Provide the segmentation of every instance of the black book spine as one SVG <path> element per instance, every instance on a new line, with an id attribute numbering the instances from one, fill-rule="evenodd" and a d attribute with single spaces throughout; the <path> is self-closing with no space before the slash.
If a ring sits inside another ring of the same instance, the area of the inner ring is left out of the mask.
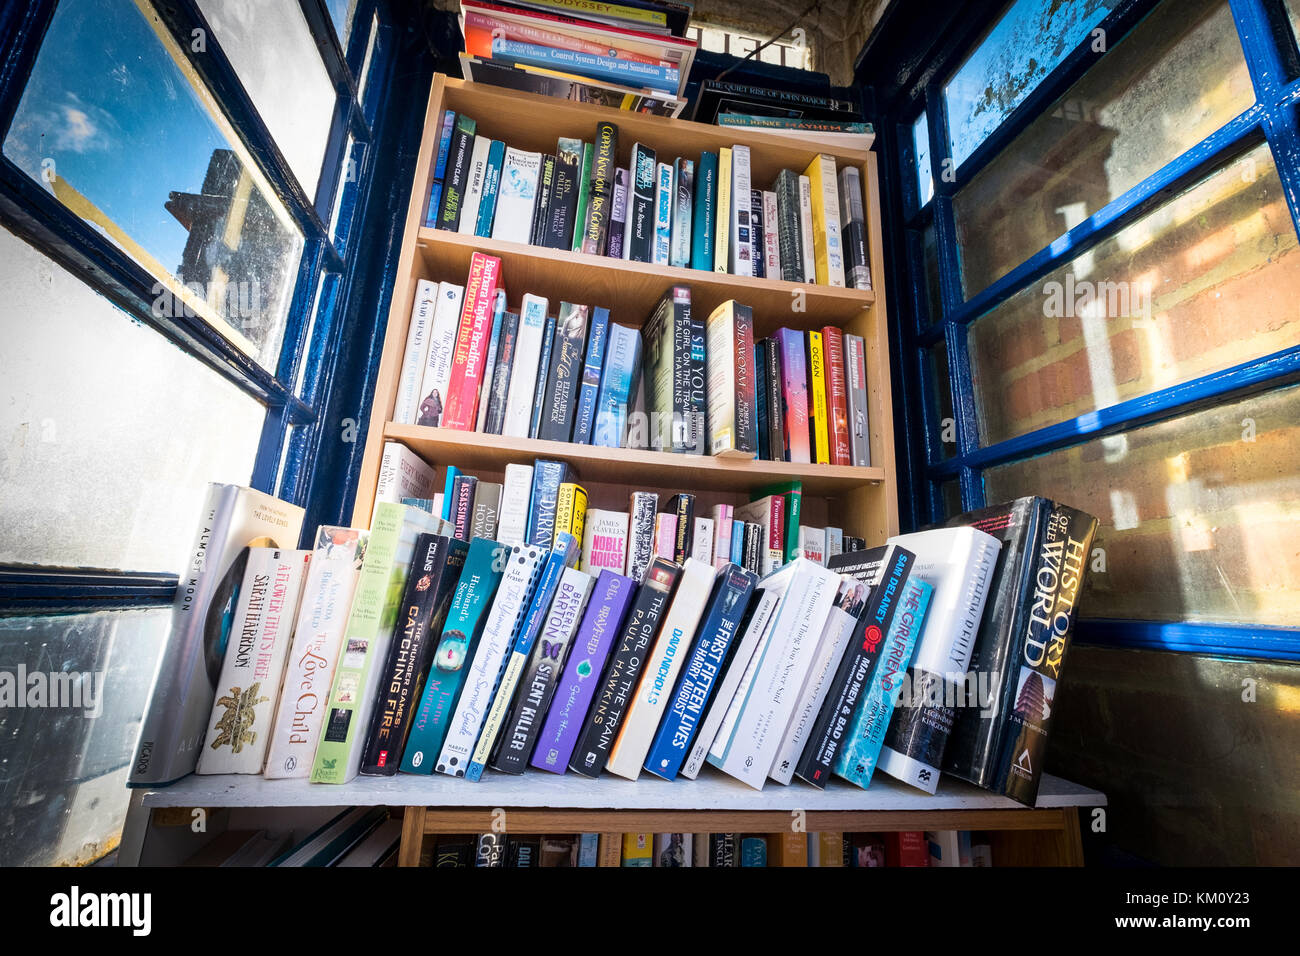
<path id="1" fill-rule="evenodd" d="M 472 526 L 474 493 L 478 482 L 477 477 L 462 474 L 455 477 L 453 484 L 453 500 L 451 512 L 456 538 L 467 541 L 471 538 L 470 530 Z"/>
<path id="2" fill-rule="evenodd" d="M 750 218 L 751 228 L 750 232 L 752 245 L 751 263 L 753 277 L 766 278 L 766 254 L 762 192 L 756 189 L 751 189 L 751 214 Z"/>
<path id="3" fill-rule="evenodd" d="M 582 375 L 588 318 L 587 306 L 562 303 L 555 330 L 548 376 L 548 394 L 537 437 L 541 439 L 567 442 L 571 439 L 581 374 Z"/>
<path id="4" fill-rule="evenodd" d="M 611 203 L 611 213 L 605 255 L 614 258 L 622 258 L 628 209 L 629 185 L 627 169 L 619 168 L 615 172 Z"/>
<path id="5" fill-rule="evenodd" d="M 543 411 L 547 406 L 546 398 L 549 375 L 550 358 L 553 350 L 553 341 L 557 321 L 555 315 L 548 315 L 543 330 L 542 343 L 537 375 L 538 375 L 534 396 L 534 408 L 530 419 L 529 438 L 538 438 Z"/>
<path id="6" fill-rule="evenodd" d="M 672 339 L 672 401 L 671 405 L 672 419 L 671 451 L 679 453 L 696 453 L 697 443 L 693 440 L 694 424 L 694 413 L 691 401 L 691 386 L 692 376 L 691 361 L 693 332 L 690 319 L 689 290 L 684 287 L 676 287 L 669 292 L 672 297 L 670 326 Z"/>
<path id="7" fill-rule="evenodd" d="M 569 769 L 586 776 L 597 777 L 605 767 L 629 701 L 638 683 L 647 652 L 656 636 L 681 571 L 680 566 L 657 557 L 647 569 L 622 632 L 618 645 L 604 673 L 570 761 Z"/>
<path id="8" fill-rule="evenodd" d="M 647 263 L 652 261 L 655 236 L 656 160 L 655 151 L 637 143 L 633 148 L 631 173 L 633 178 L 629 200 L 627 229 L 629 233 L 627 241 L 630 261 Z"/>
<path id="9" fill-rule="evenodd" d="M 602 122 L 597 125 L 592 167 L 589 205 L 584 227 L 582 252 L 596 255 L 605 255 L 611 214 L 611 205 L 617 155 L 618 129 L 613 123 Z"/>
<path id="10" fill-rule="evenodd" d="M 554 190 L 556 167 L 556 157 L 545 153 L 542 157 L 537 190 L 537 200 L 534 205 L 534 216 L 531 229 L 530 245 L 542 245 L 546 232 L 550 207 Z"/>
<path id="11" fill-rule="evenodd" d="M 768 438 L 771 460 L 778 461 L 788 460 L 788 451 L 785 440 L 785 420 L 784 397 L 780 342 L 773 337 L 768 339 L 765 354 L 767 368 L 766 383 L 768 394 Z"/>
<path id="12" fill-rule="evenodd" d="M 759 524 L 747 521 L 744 525 L 745 536 L 744 541 L 745 552 L 744 559 L 744 567 L 756 574 L 761 574 L 761 558 L 760 549 L 762 545 L 762 528 Z"/>
<path id="13" fill-rule="evenodd" d="M 870 271 L 866 251 L 866 227 L 863 221 L 852 221 L 842 227 L 842 244 L 845 251 L 845 267 L 846 277 L 850 288 L 871 289 Z"/>
<path id="14" fill-rule="evenodd" d="M 757 442 L 757 453 L 760 460 L 771 460 L 771 452 L 769 444 L 769 402 L 767 386 L 766 342 L 760 341 L 754 344 L 754 360 L 753 364 L 755 379 Z"/>
<path id="15" fill-rule="evenodd" d="M 581 142 L 577 154 L 570 150 L 561 149 L 557 152 L 554 179 L 542 245 L 551 248 L 569 249 L 571 245 L 582 159 L 581 154 Z"/>
<path id="16" fill-rule="evenodd" d="M 458 227 L 466 189 L 468 184 L 476 124 L 473 120 L 458 115 L 452 136 L 444 185 L 442 205 L 437 223 L 437 228 L 456 231 Z"/>
<path id="17" fill-rule="evenodd" d="M 675 514 L 677 519 L 674 547 L 674 561 L 682 565 L 691 552 L 693 541 L 692 529 L 694 517 L 695 494 L 679 493 L 670 498 L 667 504 L 667 510 Z"/>
<path id="18" fill-rule="evenodd" d="M 488 410 L 483 432 L 489 434 L 501 434 L 506 406 L 515 348 L 517 342 L 519 317 L 517 313 L 507 312 L 503 314 L 501 333 L 498 346 L 497 362 L 493 372 Z"/>
<path id="19" fill-rule="evenodd" d="M 783 170 L 776 180 L 776 190 L 778 201 L 778 230 L 782 276 L 785 281 L 804 282 L 805 278 L 802 250 L 802 233 L 798 176 L 790 170 Z"/>
<path id="20" fill-rule="evenodd" d="M 689 453 L 702 455 L 708 452 L 707 407 L 707 343 L 705 322 L 692 310 L 688 287 L 684 310 L 685 322 L 690 328 L 689 383 L 687 399 L 688 417 L 687 441 Z"/>
<path id="21" fill-rule="evenodd" d="M 736 833 L 715 833 L 708 835 L 709 841 L 709 863 L 711 867 L 738 867 L 736 856 Z"/>
<path id="22" fill-rule="evenodd" d="M 435 646 L 468 550 L 467 543 L 439 535 L 423 533 L 416 538 L 412 568 L 407 580 L 397 621 L 397 630 L 390 645 L 383 673 L 384 680 L 365 740 L 360 772 L 367 775 L 394 775 L 399 767 L 414 710 L 432 659 Z"/>

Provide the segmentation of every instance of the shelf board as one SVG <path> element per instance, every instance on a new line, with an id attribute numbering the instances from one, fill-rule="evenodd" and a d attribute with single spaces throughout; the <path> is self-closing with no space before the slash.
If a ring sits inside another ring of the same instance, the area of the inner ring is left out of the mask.
<path id="1" fill-rule="evenodd" d="M 464 284 L 473 251 L 484 252 L 502 259 L 502 284 L 510 293 L 511 308 L 516 308 L 524 292 L 548 297 L 553 311 L 560 301 L 580 299 L 585 304 L 609 308 L 613 321 L 638 327 L 642 325 L 663 293 L 676 284 L 692 287 L 692 312 L 706 318 L 720 304 L 732 298 L 754 310 L 755 338 L 762 338 L 781 326 L 806 330 L 832 325 L 842 327 L 873 305 L 874 292 L 655 265 L 471 236 L 422 226 L 417 241 L 426 279 Z"/>
<path id="2" fill-rule="evenodd" d="M 570 773 L 558 776 L 538 771 L 518 776 L 490 773 L 477 784 L 439 774 L 428 776 L 400 774 L 392 777 L 358 777 L 343 785 L 310 784 L 303 780 L 272 780 L 249 775 L 188 776 L 165 788 L 143 790 L 141 798 L 144 807 L 198 807 L 390 806 L 551 808 L 562 810 L 791 812 L 899 812 L 1025 810 L 1016 802 L 944 776 L 936 794 L 930 796 L 881 774 L 866 791 L 835 781 L 824 791 L 799 783 L 784 787 L 771 782 L 759 792 L 709 767 L 698 779 L 669 782 L 645 773 L 636 783 L 607 774 L 593 780 Z M 1036 809 L 1105 806 L 1104 793 L 1049 775 L 1042 776 Z"/>
<path id="3" fill-rule="evenodd" d="M 630 449 L 617 449 L 570 443 L 493 435 L 442 428 L 388 423 L 384 426 L 384 438 L 399 440 L 434 465 L 455 465 L 465 471 L 482 470 L 501 472 L 508 463 L 530 463 L 535 458 L 554 458 L 573 464 L 583 481 L 684 489 L 747 492 L 764 485 L 793 480 L 802 481 L 804 493 L 832 498 L 865 484 L 885 481 L 883 468 L 803 464 L 758 460 L 741 460 Z"/>

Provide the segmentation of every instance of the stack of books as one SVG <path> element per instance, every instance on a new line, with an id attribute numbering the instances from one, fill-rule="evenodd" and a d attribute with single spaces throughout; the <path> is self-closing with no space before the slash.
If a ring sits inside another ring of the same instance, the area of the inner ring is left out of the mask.
<path id="1" fill-rule="evenodd" d="M 560 136 L 553 154 L 517 149 L 480 131 L 476 118 L 448 110 L 443 112 L 426 213 L 426 226 L 474 236 L 659 265 L 836 287 L 871 289 L 861 169 L 850 164 L 839 170 L 832 155 L 818 154 L 802 171 L 784 169 L 768 184 L 753 182 L 751 149 L 743 143 L 690 157 L 660 155 L 640 141 L 621 150 L 617 123 L 599 122 L 591 142 Z"/>
<path id="2" fill-rule="evenodd" d="M 460 24 L 465 43 L 460 65 L 465 79 L 516 90 L 656 115 L 679 116 L 686 102 L 682 99 L 696 49 L 694 41 L 684 39 L 690 16 L 690 5 L 662 0 L 619 0 L 613 3 L 592 3 L 579 0 L 460 0 Z"/>
<path id="3" fill-rule="evenodd" d="M 465 285 L 418 280 L 392 417 L 392 422 L 608 447 L 835 465 L 870 466 L 864 339 L 833 326 L 806 332 L 783 328 L 756 343 L 751 308 L 729 299 L 705 318 L 693 312 L 690 286 L 671 286 L 641 329 L 614 323 L 605 307 L 563 302 L 554 311 L 548 298 L 525 293 L 514 311 L 507 306 L 500 258 L 475 252 Z"/>
<path id="4" fill-rule="evenodd" d="M 706 80 L 701 83 L 692 117 L 696 121 L 734 128 L 755 129 L 826 147 L 869 150 L 874 142 L 874 131 L 871 124 L 859 121 L 859 110 L 852 102 L 834 97 L 756 86 L 724 80 Z"/>

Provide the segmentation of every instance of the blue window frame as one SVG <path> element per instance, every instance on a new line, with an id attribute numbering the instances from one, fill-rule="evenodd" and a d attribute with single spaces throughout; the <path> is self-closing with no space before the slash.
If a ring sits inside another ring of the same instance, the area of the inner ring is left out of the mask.
<path id="1" fill-rule="evenodd" d="M 875 107 L 883 184 L 887 274 L 896 314 L 891 336 L 903 525 L 917 526 L 984 505 L 991 476 L 1018 468 L 1038 474 L 1057 457 L 1144 435 L 1143 428 L 1173 428 L 1205 409 L 1229 409 L 1252 396 L 1270 396 L 1274 404 L 1295 405 L 1288 389 L 1300 380 L 1300 343 L 1271 341 L 1268 350 L 1122 395 L 1066 418 L 984 439 L 978 386 L 979 356 L 972 357 L 972 329 L 1006 303 L 1149 221 L 1234 162 L 1253 163 L 1262 154 L 1281 219 L 1279 243 L 1293 246 L 1300 223 L 1300 64 L 1291 19 L 1281 0 L 1225 0 L 1213 28 L 1239 44 L 1246 100 L 1198 140 L 1183 145 L 1113 197 L 1106 196 L 1043 244 L 1006 263 L 1005 271 L 967 290 L 963 280 L 963 242 L 956 209 L 962 191 L 1006 154 L 1035 121 L 1072 106 L 1067 95 L 1092 70 L 1104 71 L 1123 61 L 1122 39 L 1143 25 L 1152 30 L 1159 0 L 1083 1 L 1048 5 L 1029 0 L 1010 3 L 977 1 L 939 11 L 896 5 L 858 59 L 857 76 Z M 1079 639 L 1111 645 L 1300 661 L 1300 634 L 1293 617 L 1279 621 L 1252 615 L 1248 606 L 1237 619 L 1198 619 L 1194 612 L 1150 621 L 1139 615 L 1081 621 Z M 1009 93 L 984 109 L 985 120 L 971 120 L 971 96 L 953 130 L 950 82 L 968 63 L 997 62 L 999 37 L 1010 36 L 1005 17 L 1032 14 L 1044 15 L 1036 42 L 1045 47 L 1005 55 L 1035 64 L 1007 81 Z M 1104 481 L 1105 471 L 1084 472 Z"/>

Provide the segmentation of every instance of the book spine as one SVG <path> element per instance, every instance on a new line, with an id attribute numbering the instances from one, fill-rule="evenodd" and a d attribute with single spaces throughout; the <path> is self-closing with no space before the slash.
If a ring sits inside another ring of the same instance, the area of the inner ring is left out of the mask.
<path id="1" fill-rule="evenodd" d="M 514 41 L 495 37 L 492 42 L 492 60 L 505 63 L 530 65 L 573 73 L 610 83 L 648 88 L 674 96 L 678 94 L 680 71 L 674 67 L 636 62 L 609 56 L 599 56 L 576 51 Z"/>
<path id="2" fill-rule="evenodd" d="M 486 238 L 491 236 L 504 159 L 505 145 L 501 140 L 492 140 L 485 169 L 482 196 L 478 207 L 477 220 L 474 234 L 479 237 Z"/>
<path id="3" fill-rule="evenodd" d="M 454 480 L 452 492 L 453 497 L 452 510 L 452 522 L 455 528 L 455 536 L 463 540 L 468 540 L 473 517 L 473 501 L 478 480 L 475 476 L 459 475 Z"/>
<path id="4" fill-rule="evenodd" d="M 562 462 L 537 459 L 533 467 L 533 482 L 530 500 L 526 543 L 546 548 L 551 548 L 555 535 L 555 525 L 560 485 L 566 482 L 568 477 L 568 467 Z"/>
<path id="5" fill-rule="evenodd" d="M 504 423 L 515 352 L 519 331 L 519 314 L 507 311 L 503 314 L 497 349 L 497 355 L 490 386 L 490 395 L 483 430 L 486 434 L 502 434 Z"/>
<path id="6" fill-rule="evenodd" d="M 668 501 L 668 509 L 677 516 L 673 545 L 673 560 L 679 564 L 685 563 L 693 544 L 692 531 L 694 516 L 695 498 L 693 494 L 680 493 Z"/>
<path id="7" fill-rule="evenodd" d="M 765 277 L 772 278 L 785 278 L 780 256 L 779 224 L 780 216 L 776 192 L 768 190 L 761 193 L 763 233 L 762 242 Z"/>
<path id="8" fill-rule="evenodd" d="M 479 481 L 475 491 L 470 536 L 474 538 L 482 538 L 495 539 L 499 520 L 500 500 L 503 486 L 499 483 Z"/>
<path id="9" fill-rule="evenodd" d="M 593 427 L 592 445 L 617 448 L 622 445 L 629 412 L 636 390 L 641 371 L 641 331 L 614 324 L 610 329 L 606 360 L 598 395 L 596 415 Z"/>
<path id="10" fill-rule="evenodd" d="M 438 285 L 437 299 L 418 399 L 420 403 L 415 413 L 415 423 L 424 426 L 436 427 L 441 424 L 465 291 L 464 287 L 443 282 Z"/>
<path id="11" fill-rule="evenodd" d="M 655 520 L 658 508 L 658 494 L 651 492 L 632 492 L 630 496 L 629 511 L 629 529 L 626 574 L 632 581 L 639 585 L 653 560 L 655 551 Z"/>
<path id="12" fill-rule="evenodd" d="M 671 561 L 675 558 L 676 532 L 678 520 L 676 513 L 667 512 L 656 515 L 655 522 L 655 541 L 654 550 L 655 556 Z"/>
<path id="13" fill-rule="evenodd" d="M 726 564 L 731 562 L 731 547 L 733 516 L 733 506 L 728 504 L 719 504 L 714 506 L 712 514 L 714 525 L 713 561 L 715 568 L 721 570 Z"/>
<path id="14" fill-rule="evenodd" d="M 775 461 L 789 461 L 789 449 L 786 437 L 786 423 L 787 413 L 784 407 L 784 391 L 781 370 L 782 364 L 780 342 L 777 336 L 767 339 L 764 354 L 766 365 L 765 377 L 767 392 L 768 418 L 768 435 L 771 459 Z"/>
<path id="15" fill-rule="evenodd" d="M 753 276 L 752 193 L 750 167 L 750 152 L 748 146 L 736 145 L 731 150 L 732 161 L 730 214 L 729 219 L 731 233 L 729 246 L 730 252 L 729 271 L 735 275 Z"/>
<path id="16" fill-rule="evenodd" d="M 698 516 L 693 520 L 692 531 L 692 543 L 690 556 L 701 562 L 713 566 L 714 523 L 712 518 Z"/>
<path id="17" fill-rule="evenodd" d="M 687 430 L 688 453 L 702 455 L 708 450 L 707 391 L 707 338 L 704 318 L 692 312 L 689 287 L 684 287 L 685 296 L 678 296 L 684 316 L 683 320 L 690 332 L 688 359 L 687 404 L 688 415 Z"/>
<path id="18" fill-rule="evenodd" d="M 504 154 L 502 172 L 498 190 L 491 239 L 527 244 L 530 239 L 542 162 L 542 154 L 507 147 Z"/>
<path id="19" fill-rule="evenodd" d="M 441 205 L 436 228 L 458 231 L 468 178 L 476 129 L 476 121 L 462 114 L 456 116 L 447 163 L 447 170 L 443 188 Z"/>
<path id="20" fill-rule="evenodd" d="M 801 250 L 804 270 L 804 281 L 814 285 L 817 281 L 815 254 L 811 183 L 808 175 L 802 175 L 798 177 Z"/>
<path id="21" fill-rule="evenodd" d="M 802 251 L 802 227 L 800 209 L 799 178 L 793 171 L 787 169 L 780 173 L 775 184 L 777 198 L 779 222 L 780 257 L 783 280 L 794 282 L 806 282 Z"/>
<path id="22" fill-rule="evenodd" d="M 726 273 L 730 271 L 730 243 L 732 227 L 732 183 L 733 175 L 732 148 L 721 147 L 719 151 L 718 170 L 718 197 L 715 233 L 714 272 Z"/>
<path id="23" fill-rule="evenodd" d="M 586 490 L 574 482 L 566 482 L 560 486 L 557 499 L 554 539 L 558 540 L 561 534 L 569 534 L 579 541 L 582 540 L 588 497 Z"/>
<path id="24" fill-rule="evenodd" d="M 593 155 L 589 208 L 587 213 L 581 251 L 594 255 L 604 255 L 606 251 L 610 219 L 610 209 L 617 157 L 618 127 L 611 123 L 602 122 L 597 124 Z"/>
<path id="25" fill-rule="evenodd" d="M 583 352 L 587 336 L 588 306 L 563 302 L 560 308 L 555 330 L 544 410 L 538 433 L 539 439 L 568 442 L 572 436 L 583 363 Z"/>
<path id="26" fill-rule="evenodd" d="M 676 161 L 675 176 L 675 204 L 672 212 L 671 243 L 669 264 L 675 267 L 685 268 L 689 266 L 691 255 L 692 204 L 695 188 L 695 164 L 692 160 L 680 158 Z"/>
<path id="27" fill-rule="evenodd" d="M 781 329 L 775 334 L 779 341 L 781 366 L 779 372 L 782 405 L 784 416 L 784 446 L 786 450 L 786 460 L 796 463 L 811 463 L 811 449 L 809 439 L 809 412 L 806 352 L 802 334 L 788 329 Z"/>
<path id="28" fill-rule="evenodd" d="M 652 261 L 658 265 L 669 265 L 671 256 L 671 236 L 672 212 L 675 202 L 674 167 L 667 163 L 659 162 L 656 167 L 655 220 L 654 242 Z"/>
<path id="29" fill-rule="evenodd" d="M 718 173 L 718 153 L 701 152 L 695 183 L 695 192 L 693 206 L 693 225 L 691 237 L 691 268 L 713 272 L 714 262 Z"/>
<path id="30" fill-rule="evenodd" d="M 443 427 L 473 431 L 477 413 L 479 388 L 483 374 L 483 363 L 491 328 L 501 262 L 499 258 L 475 252 L 472 256 L 464 306 L 449 378 L 447 395 L 441 423 Z"/>
<path id="31" fill-rule="evenodd" d="M 629 515 L 624 512 L 615 512 L 589 508 L 584 522 L 582 552 L 579 568 L 593 574 L 605 568 L 621 575 L 626 567 Z"/>
<path id="32" fill-rule="evenodd" d="M 531 294 L 524 294 L 521 306 L 518 334 L 501 434 L 514 437 L 529 437 L 529 425 L 538 383 L 541 354 L 547 320 L 548 300 Z"/>
<path id="33" fill-rule="evenodd" d="M 417 281 L 414 303 L 409 324 L 403 360 L 392 417 L 392 421 L 399 424 L 413 423 L 420 396 L 418 392 L 427 358 L 430 332 L 437 300 L 437 284 L 422 279 Z"/>
<path id="34" fill-rule="evenodd" d="M 538 639 L 534 643 L 527 666 L 520 680 L 520 692 L 509 715 L 503 725 L 504 730 L 496 757 L 490 763 L 498 771 L 515 774 L 523 773 L 540 736 L 542 721 L 550 705 L 573 638 L 592 590 L 593 580 L 590 575 L 572 568 L 565 568 Z"/>
<path id="35" fill-rule="evenodd" d="M 856 466 L 870 466 L 869 425 L 866 388 L 865 353 L 865 343 L 862 337 L 854 335 L 844 335 L 846 377 L 847 381 L 847 410 L 852 464 Z"/>
<path id="36" fill-rule="evenodd" d="M 766 278 L 765 226 L 763 214 L 763 199 L 761 190 L 751 189 L 750 219 L 751 259 L 752 275 L 757 278 Z"/>
<path id="37" fill-rule="evenodd" d="M 627 169 L 620 168 L 615 171 L 611 203 L 611 214 L 605 256 L 620 259 L 624 257 L 630 181 Z"/>
<path id="38" fill-rule="evenodd" d="M 550 209 L 554 194 L 557 164 L 556 156 L 550 154 L 544 154 L 541 161 L 535 206 L 530 231 L 530 243 L 534 245 L 543 245 L 550 216 Z"/>
<path id="39" fill-rule="evenodd" d="M 527 537 L 529 505 L 531 497 L 533 466 L 529 465 L 511 463 L 506 465 L 505 469 L 497 537 L 500 543 L 510 546 L 523 542 Z"/>
<path id="40" fill-rule="evenodd" d="M 453 133 L 456 121 L 456 114 L 450 110 L 444 110 L 440 122 L 441 132 L 431 182 L 430 198 L 426 210 L 425 227 L 435 227 L 439 217 L 444 184 Z"/>
<path id="41" fill-rule="evenodd" d="M 822 333 L 811 330 L 807 335 L 808 361 L 807 384 L 809 399 L 809 424 L 812 461 L 818 464 L 830 464 L 830 435 L 826 383 L 825 360 Z"/>
<path id="42" fill-rule="evenodd" d="M 492 390 L 498 358 L 506 305 L 506 293 L 500 289 L 496 291 L 491 332 L 489 337 L 487 350 L 483 365 L 482 377 L 479 389 L 479 402 L 475 420 L 475 431 L 486 432 L 488 412 L 492 396 Z"/>
<path id="43" fill-rule="evenodd" d="M 824 366 L 829 442 L 830 464 L 849 465 L 853 464 L 849 431 L 848 396 L 843 333 L 833 326 L 827 326 L 821 332 L 824 351 Z"/>
<path id="44" fill-rule="evenodd" d="M 595 158 L 595 144 L 588 142 L 583 142 L 580 172 L 576 191 L 574 221 L 569 246 L 570 251 L 578 252 L 582 250 L 582 246 L 590 203 L 591 187 L 591 176 Z"/>
<path id="45" fill-rule="evenodd" d="M 477 227 L 479 207 L 481 203 L 489 153 L 493 142 L 487 136 L 477 136 L 474 142 L 470 162 L 468 180 L 457 229 L 458 234 L 474 235 Z"/>
<path id="46" fill-rule="evenodd" d="M 763 340 L 754 343 L 753 358 L 753 374 L 755 383 L 756 435 L 757 458 L 764 460 L 775 460 L 769 441 L 769 427 L 770 415 L 768 395 L 766 356 L 768 343 Z"/>
<path id="47" fill-rule="evenodd" d="M 581 385 L 571 439 L 575 444 L 591 444 L 596 415 L 602 371 L 604 366 L 606 348 L 609 337 L 609 310 L 602 307 L 596 307 L 592 313 L 585 360 L 583 365 Z"/>
<path id="48" fill-rule="evenodd" d="M 648 568 L 605 675 L 602 680 L 569 764 L 569 769 L 586 776 L 597 777 L 604 768 L 621 726 L 622 718 L 641 673 L 646 653 L 655 637 L 681 571 L 679 566 L 658 558 Z"/>
<path id="49" fill-rule="evenodd" d="M 552 314 L 546 316 L 541 338 L 540 359 L 537 368 L 537 378 L 532 407 L 529 416 L 529 424 L 526 437 L 538 438 L 545 410 L 548 406 L 550 382 L 549 376 L 552 357 L 555 345 L 555 333 L 557 325 L 557 316 Z"/>
<path id="50" fill-rule="evenodd" d="M 817 283 L 843 288 L 845 284 L 839 217 L 839 204 L 834 157 L 819 153 L 805 172 L 810 182 L 814 252 Z"/>
<path id="51" fill-rule="evenodd" d="M 858 168 L 847 165 L 839 174 L 840 219 L 844 249 L 845 277 L 847 286 L 856 289 L 871 289 L 870 271 L 866 253 L 866 225 L 861 178 Z"/>
<path id="52" fill-rule="evenodd" d="M 582 174 L 583 144 L 581 140 L 563 137 L 558 140 L 556 159 L 555 179 L 541 244 L 550 248 L 567 249 L 571 248 L 577 213 L 577 201 L 580 188 L 579 181 Z"/>

